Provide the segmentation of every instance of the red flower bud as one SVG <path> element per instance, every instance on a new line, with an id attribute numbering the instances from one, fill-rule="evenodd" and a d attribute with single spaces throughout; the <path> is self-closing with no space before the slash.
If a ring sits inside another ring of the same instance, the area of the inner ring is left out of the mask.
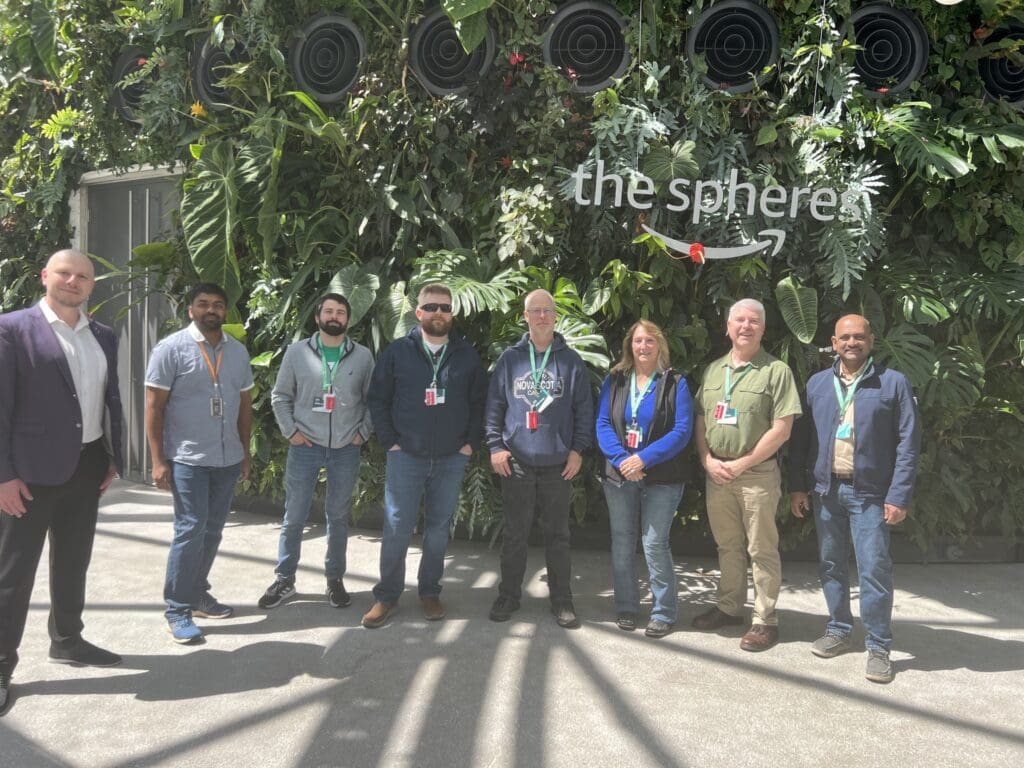
<path id="1" fill-rule="evenodd" d="M 889 88 L 885 87 L 880 87 L 877 89 L 877 93 L 884 94 L 889 92 Z"/>
<path id="2" fill-rule="evenodd" d="M 691 244 L 689 251 L 689 255 L 692 261 L 696 264 L 702 264 L 705 262 L 704 247 L 700 242 Z"/>
<path id="3" fill-rule="evenodd" d="M 515 52 L 510 54 L 508 58 L 509 64 L 514 67 L 525 62 L 525 55 L 519 52 Z"/>
<path id="4" fill-rule="evenodd" d="M 503 169 L 508 170 L 513 162 L 511 156 L 506 155 L 501 158 L 499 162 Z"/>
<path id="5" fill-rule="evenodd" d="M 137 61 L 137 66 L 142 67 L 146 65 L 147 63 L 147 59 L 145 58 L 140 57 Z"/>

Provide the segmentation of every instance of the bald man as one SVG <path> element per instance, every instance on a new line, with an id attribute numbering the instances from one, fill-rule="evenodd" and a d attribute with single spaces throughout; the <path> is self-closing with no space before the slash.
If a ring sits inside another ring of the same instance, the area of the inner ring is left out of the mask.
<path id="1" fill-rule="evenodd" d="M 116 337 L 111 329 L 90 319 L 83 310 L 96 282 L 91 261 L 81 253 L 65 249 L 52 255 L 40 273 L 46 296 L 32 308 L 0 315 L 0 713 L 9 706 L 11 678 L 17 662 L 36 570 L 47 534 L 50 542 L 50 660 L 58 662 L 107 667 L 120 663 L 120 657 L 86 642 L 81 636 L 86 577 L 97 520 L 98 500 L 121 469 L 121 406 L 117 378 Z"/>
<path id="2" fill-rule="evenodd" d="M 867 653 L 866 679 L 884 684 L 893 681 L 894 671 L 889 656 L 892 643 L 893 572 L 890 554 L 890 527 L 905 520 L 915 481 L 920 439 L 916 409 L 909 380 L 902 374 L 875 362 L 871 354 L 875 339 L 868 321 L 860 315 L 846 315 L 837 321 L 831 345 L 839 358 L 831 368 L 813 375 L 807 383 L 807 413 L 796 422 L 791 443 L 789 484 L 792 514 L 802 518 L 813 509 L 820 552 L 820 575 L 829 615 L 824 635 L 813 643 L 810 651 L 820 658 L 832 658 L 851 650 L 852 616 L 850 602 L 848 564 L 851 542 L 859 571 L 860 613 L 865 628 Z"/>

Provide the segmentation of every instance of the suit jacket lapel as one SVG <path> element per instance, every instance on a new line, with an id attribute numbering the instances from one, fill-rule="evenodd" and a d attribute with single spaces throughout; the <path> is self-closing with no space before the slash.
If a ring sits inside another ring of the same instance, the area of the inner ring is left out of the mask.
<path id="1" fill-rule="evenodd" d="M 56 364 L 72 392 L 76 391 L 74 381 L 65 355 L 54 330 L 47 321 L 41 309 L 35 306 L 35 322 L 36 326 L 33 336 L 41 353 L 45 358 L 53 360 Z"/>

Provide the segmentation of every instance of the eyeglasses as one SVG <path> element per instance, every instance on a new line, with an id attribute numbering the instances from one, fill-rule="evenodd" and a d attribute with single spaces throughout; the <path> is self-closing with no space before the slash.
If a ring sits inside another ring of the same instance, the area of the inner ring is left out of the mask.
<path id="1" fill-rule="evenodd" d="M 448 303 L 429 303 L 421 305 L 420 309 L 427 313 L 436 313 L 434 312 L 448 313 L 452 313 L 452 304 Z"/>
<path id="2" fill-rule="evenodd" d="M 527 309 L 526 312 L 533 317 L 553 316 L 557 313 L 555 309 L 547 308 L 539 308 L 535 309 Z"/>

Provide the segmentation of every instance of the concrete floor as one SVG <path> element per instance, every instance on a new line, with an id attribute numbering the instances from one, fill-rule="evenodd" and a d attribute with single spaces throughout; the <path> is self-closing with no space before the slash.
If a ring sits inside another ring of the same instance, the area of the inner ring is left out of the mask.
<path id="1" fill-rule="evenodd" d="M 119 482 L 104 500 L 90 576 L 85 637 L 125 656 L 121 668 L 73 668 L 46 662 L 47 569 L 41 567 L 15 682 L 13 707 L 0 722 L 0 766 L 380 766 L 999 766 L 1024 765 L 1024 564 L 901 566 L 897 567 L 895 683 L 882 687 L 863 679 L 863 651 L 827 661 L 812 657 L 807 646 L 824 628 L 824 607 L 813 563 L 786 563 L 780 610 L 782 643 L 763 655 L 739 650 L 739 628 L 714 635 L 691 631 L 688 622 L 713 595 L 715 561 L 677 561 L 681 606 L 679 630 L 661 641 L 618 630 L 613 623 L 608 553 L 574 551 L 574 593 L 583 628 L 573 632 L 557 628 L 547 609 L 542 550 L 531 550 L 526 599 L 514 621 L 496 625 L 485 618 L 497 584 L 497 553 L 480 544 L 459 542 L 451 546 L 444 584 L 448 619 L 434 624 L 421 619 L 413 586 L 390 625 L 374 632 L 358 626 L 376 578 L 379 536 L 355 530 L 349 541 L 347 585 L 355 600 L 349 609 L 331 609 L 322 596 L 323 529 L 315 526 L 307 534 L 296 599 L 268 613 L 254 605 L 273 577 L 278 530 L 274 521 L 256 515 L 233 513 L 212 576 L 216 597 L 237 607 L 234 619 L 199 622 L 208 635 L 201 646 L 172 644 L 162 617 L 162 580 L 172 520 L 169 494 Z M 409 577 L 414 578 L 419 551 L 410 550 Z"/>

